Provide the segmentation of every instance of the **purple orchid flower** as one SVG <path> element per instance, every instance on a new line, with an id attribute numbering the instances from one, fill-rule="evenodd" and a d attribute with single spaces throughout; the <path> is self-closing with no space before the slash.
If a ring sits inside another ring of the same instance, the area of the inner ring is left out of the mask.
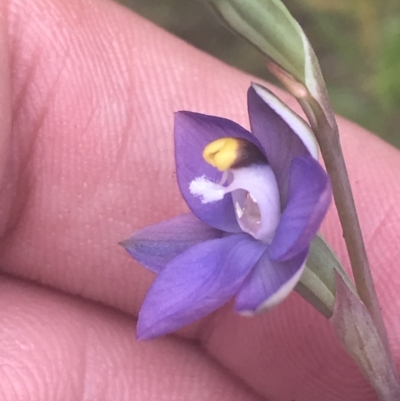
<path id="1" fill-rule="evenodd" d="M 177 112 L 175 119 L 175 150 L 177 179 L 181 193 L 192 213 L 182 215 L 140 230 L 122 244 L 133 257 L 157 276 L 148 292 L 140 311 L 137 327 L 138 339 L 149 339 L 171 332 L 216 310 L 235 296 L 235 310 L 244 315 L 254 315 L 275 306 L 289 294 L 299 280 L 304 268 L 310 243 L 315 236 L 328 208 L 331 198 L 330 179 L 317 161 L 318 149 L 309 126 L 268 90 L 254 83 L 248 92 L 248 105 L 251 133 L 230 120 L 186 111 Z M 210 150 L 208 156 L 214 157 L 213 147 L 221 148 L 220 144 L 236 147 L 236 151 L 223 153 L 232 161 L 222 172 L 206 161 L 202 154 L 205 148 Z"/>

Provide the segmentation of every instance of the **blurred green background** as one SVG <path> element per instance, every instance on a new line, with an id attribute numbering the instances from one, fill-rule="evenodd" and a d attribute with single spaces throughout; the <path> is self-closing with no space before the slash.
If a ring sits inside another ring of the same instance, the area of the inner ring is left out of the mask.
<path id="1" fill-rule="evenodd" d="M 335 111 L 369 129 L 400 148 L 400 0 L 284 0 L 285 4 L 302 26 L 309 38 L 320 61 Z M 238 68 L 270 81 L 275 82 L 264 66 L 264 58 L 246 42 L 238 38 L 222 26 L 205 4 L 198 0 L 119 0 L 123 4 L 187 41 Z"/>

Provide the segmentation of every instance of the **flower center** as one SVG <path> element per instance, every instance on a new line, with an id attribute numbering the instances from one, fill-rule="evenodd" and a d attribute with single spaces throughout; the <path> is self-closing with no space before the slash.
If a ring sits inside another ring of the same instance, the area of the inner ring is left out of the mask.
<path id="1" fill-rule="evenodd" d="M 280 201 L 278 188 L 275 176 L 262 153 L 253 143 L 241 139 L 231 138 L 223 138 L 209 144 L 204 150 L 203 154 L 204 160 L 224 173 L 218 183 L 208 180 L 204 175 L 196 178 L 190 183 L 190 193 L 201 198 L 202 203 L 208 203 L 221 200 L 226 194 L 231 193 L 237 221 L 242 230 L 259 240 L 268 243 L 272 240 L 274 234 L 280 218 Z"/>

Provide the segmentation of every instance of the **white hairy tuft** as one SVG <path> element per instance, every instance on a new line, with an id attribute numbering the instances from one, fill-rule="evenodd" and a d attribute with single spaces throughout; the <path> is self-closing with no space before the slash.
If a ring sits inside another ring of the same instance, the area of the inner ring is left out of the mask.
<path id="1" fill-rule="evenodd" d="M 221 200 L 224 196 L 226 192 L 225 188 L 222 186 L 209 180 L 203 175 L 192 180 L 189 186 L 190 193 L 195 196 L 200 197 L 203 204 L 205 204 Z"/>

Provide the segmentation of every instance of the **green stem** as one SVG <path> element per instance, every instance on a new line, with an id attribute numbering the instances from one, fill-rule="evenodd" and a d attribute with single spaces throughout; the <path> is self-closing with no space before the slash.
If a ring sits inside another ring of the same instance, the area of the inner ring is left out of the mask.
<path id="1" fill-rule="evenodd" d="M 325 164 L 327 170 L 331 178 L 334 199 L 343 231 L 343 236 L 347 247 L 356 286 L 359 296 L 367 308 L 374 322 L 391 361 L 393 362 L 393 357 L 389 345 L 387 333 L 381 312 L 368 260 L 358 217 L 341 146 L 338 129 L 335 121 L 334 127 L 329 124 L 319 104 L 310 96 L 299 100 L 307 116 L 312 110 L 313 114 L 309 121 L 314 121 L 313 130 L 317 138 Z"/>

